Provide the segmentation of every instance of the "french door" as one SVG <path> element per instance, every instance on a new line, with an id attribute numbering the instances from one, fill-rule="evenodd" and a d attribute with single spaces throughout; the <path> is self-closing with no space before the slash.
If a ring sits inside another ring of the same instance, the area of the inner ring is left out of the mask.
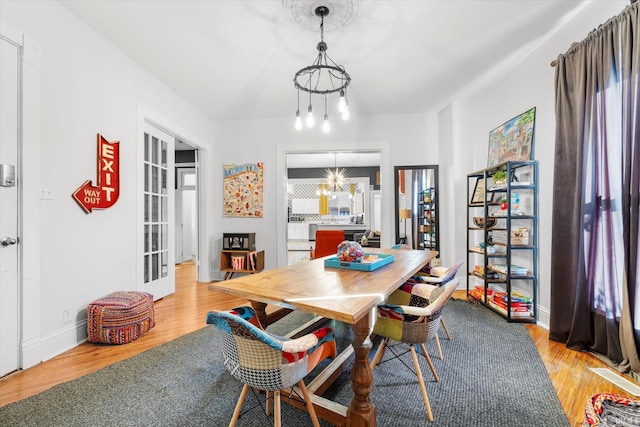
<path id="1" fill-rule="evenodd" d="M 175 270 L 174 266 L 175 254 L 174 226 L 175 222 L 174 181 L 174 154 L 175 138 L 146 123 L 144 127 L 143 171 L 144 178 L 143 189 L 143 275 L 144 281 L 143 290 L 152 294 L 156 300 L 174 292 L 175 288 Z"/>

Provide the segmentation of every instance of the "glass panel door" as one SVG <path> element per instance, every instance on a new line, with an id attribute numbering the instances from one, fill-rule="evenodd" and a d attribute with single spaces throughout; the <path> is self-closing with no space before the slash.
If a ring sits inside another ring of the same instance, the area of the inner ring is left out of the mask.
<path id="1" fill-rule="evenodd" d="M 174 248 L 168 243 L 174 241 L 173 232 L 174 204 L 173 200 L 174 194 L 174 138 L 151 126 L 146 125 L 144 135 L 144 154 L 143 158 L 144 178 L 143 190 L 144 194 L 144 223 L 143 232 L 144 288 L 157 299 L 174 291 L 175 285 L 173 263 L 174 258 L 173 254 Z"/>

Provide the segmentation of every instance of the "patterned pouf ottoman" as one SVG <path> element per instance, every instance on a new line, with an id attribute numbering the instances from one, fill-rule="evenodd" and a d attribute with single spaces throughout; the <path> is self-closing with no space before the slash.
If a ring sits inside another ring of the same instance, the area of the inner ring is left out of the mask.
<path id="1" fill-rule="evenodd" d="M 612 394 L 602 393 L 593 395 L 586 404 L 585 409 L 583 426 L 610 426 L 627 427 L 640 425 L 640 400 Z"/>
<path id="2" fill-rule="evenodd" d="M 130 342 L 138 338 L 155 326 L 153 295 L 144 292 L 128 291 L 119 291 L 110 294 L 89 304 L 87 310 L 88 341 L 96 343 L 123 344 Z"/>

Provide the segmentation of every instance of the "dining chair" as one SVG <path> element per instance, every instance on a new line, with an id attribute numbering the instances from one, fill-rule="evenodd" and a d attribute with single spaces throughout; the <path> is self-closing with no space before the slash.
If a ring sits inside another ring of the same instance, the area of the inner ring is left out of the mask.
<path id="1" fill-rule="evenodd" d="M 420 283 L 432 284 L 434 288 L 423 288 L 423 292 L 426 296 L 425 306 L 428 303 L 430 290 L 447 282 L 455 277 L 459 269 L 462 265 L 464 261 L 460 261 L 451 267 L 429 267 L 418 273 L 408 280 L 395 292 L 390 297 L 389 303 L 403 305 L 407 305 L 411 296 L 413 284 Z M 443 318 L 441 318 L 442 328 L 448 340 L 451 340 L 451 335 Z M 440 349 L 439 339 L 435 338 L 439 349 Z M 442 358 L 441 351 L 439 356 Z"/>
<path id="2" fill-rule="evenodd" d="M 457 272 L 462 265 L 464 261 L 459 261 L 454 265 L 450 267 L 444 267 L 440 266 L 436 267 L 431 267 L 422 272 L 419 272 L 417 275 L 422 282 L 427 283 L 437 284 L 444 283 L 452 279 L 456 276 Z"/>
<path id="3" fill-rule="evenodd" d="M 459 284 L 458 280 L 452 280 L 429 291 L 430 303 L 426 306 L 420 306 L 418 298 L 411 300 L 413 304 L 407 305 L 382 304 L 377 307 L 377 316 L 373 331 L 374 335 L 383 337 L 370 365 L 372 371 L 381 360 L 387 348 L 391 348 L 390 341 L 409 345 L 412 358 L 428 417 L 429 421 L 433 421 L 433 416 L 417 355 L 415 345 L 419 345 L 436 382 L 440 381 L 425 346 L 427 341 L 437 336 L 438 329 L 441 324 L 440 320 L 444 307 Z M 431 286 L 423 284 L 414 285 L 416 295 L 420 294 L 420 287 Z"/>
<path id="4" fill-rule="evenodd" d="M 319 363 L 328 358 L 336 359 L 336 346 L 332 328 L 323 327 L 296 339 L 289 339 L 275 335 L 263 329 L 253 309 L 247 305 L 226 311 L 211 310 L 207 315 L 206 322 L 216 326 L 222 333 L 222 350 L 225 366 L 232 375 L 244 384 L 237 403 L 229 426 L 235 426 L 240 415 L 249 387 L 266 392 L 268 401 L 270 392 L 273 392 L 274 418 L 274 426 L 281 427 L 280 402 L 280 390 L 292 388 L 296 383 L 299 387 L 314 426 L 320 427 L 309 393 L 303 380 Z M 267 403 L 267 414 L 270 407 Z"/>
<path id="5" fill-rule="evenodd" d="M 312 259 L 323 257 L 329 255 L 337 255 L 337 246 L 345 240 L 344 230 L 317 230 L 316 235 L 315 247 Z"/>

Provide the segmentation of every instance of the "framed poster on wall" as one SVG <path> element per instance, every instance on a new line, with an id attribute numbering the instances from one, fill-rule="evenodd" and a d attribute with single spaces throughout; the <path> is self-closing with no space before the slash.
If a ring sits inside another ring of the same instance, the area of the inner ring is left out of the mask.
<path id="1" fill-rule="evenodd" d="M 224 174 L 223 180 L 224 186 L 223 192 L 224 202 L 224 217 L 250 217 L 259 218 L 263 217 L 264 164 L 261 162 L 255 164 L 249 163 L 240 165 L 232 164 L 223 164 Z"/>
<path id="2" fill-rule="evenodd" d="M 508 161 L 524 161 L 531 160 L 533 155 L 533 142 L 535 118 L 536 106 L 517 116 L 489 132 L 488 160 L 487 167 L 491 167 L 495 165 Z"/>

